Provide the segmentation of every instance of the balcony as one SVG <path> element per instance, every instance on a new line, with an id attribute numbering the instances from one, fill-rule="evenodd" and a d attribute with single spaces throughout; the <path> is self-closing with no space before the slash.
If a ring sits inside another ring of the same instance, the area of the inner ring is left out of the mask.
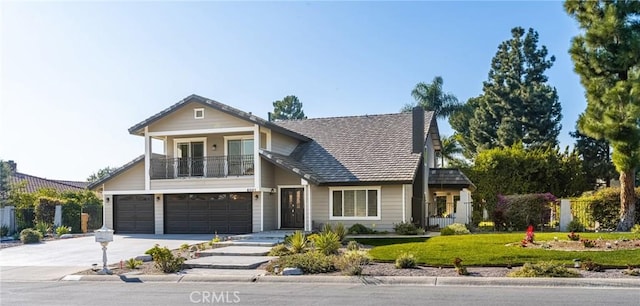
<path id="1" fill-rule="evenodd" d="M 150 165 L 150 178 L 154 180 L 184 178 L 221 178 L 233 176 L 249 176 L 254 175 L 254 155 L 231 155 L 229 156 L 214 156 L 186 158 L 152 158 Z"/>

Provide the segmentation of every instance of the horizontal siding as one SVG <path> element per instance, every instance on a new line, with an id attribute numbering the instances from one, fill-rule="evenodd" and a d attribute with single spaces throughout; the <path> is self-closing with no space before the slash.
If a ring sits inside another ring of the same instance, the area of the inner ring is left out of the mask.
<path id="1" fill-rule="evenodd" d="M 106 202 L 103 202 L 103 222 L 106 227 L 110 229 L 114 229 L 113 220 L 113 198 L 114 197 L 110 196 L 105 197 L 110 200 Z"/>
<path id="2" fill-rule="evenodd" d="M 125 190 L 145 190 L 144 162 L 139 162 L 131 168 L 120 174 L 108 181 L 104 185 L 104 191 Z"/>
<path id="3" fill-rule="evenodd" d="M 263 193 L 264 197 L 264 231 L 277 229 L 277 194 Z"/>
<path id="4" fill-rule="evenodd" d="M 298 145 L 298 141 L 290 137 L 274 132 L 272 132 L 271 141 L 271 151 L 277 153 L 289 156 Z"/>
<path id="5" fill-rule="evenodd" d="M 412 213 L 412 208 L 411 210 L 412 204 L 412 193 L 413 193 L 412 189 L 412 185 L 408 184 L 403 186 L 405 186 L 405 215 L 406 221 L 411 221 Z"/>
<path id="6" fill-rule="evenodd" d="M 371 228 L 375 226 L 375 230 L 388 231 L 393 231 L 394 223 L 398 223 L 402 221 L 402 185 L 383 185 L 381 188 L 381 220 L 329 220 L 329 187 L 321 186 L 314 186 L 311 188 L 312 202 L 312 219 L 313 227 L 316 228 L 323 224 L 330 223 L 335 224 L 340 223 L 344 224 L 347 228 L 354 224 L 359 223 L 367 227 Z"/>
<path id="7" fill-rule="evenodd" d="M 164 234 L 164 203 L 163 194 L 155 194 L 154 197 L 154 210 L 155 230 L 155 234 Z"/>
<path id="8" fill-rule="evenodd" d="M 245 177 L 221 178 L 192 178 L 178 179 L 156 180 L 151 180 L 151 190 L 180 189 L 196 189 L 219 188 L 254 188 L 254 176 L 243 176 Z"/>
<path id="9" fill-rule="evenodd" d="M 219 111 L 207 106 L 197 103 L 189 103 L 179 109 L 156 122 L 152 123 L 149 127 L 150 132 L 176 131 L 183 130 L 204 129 L 238 127 L 252 127 L 254 124 L 250 122 Z M 203 119 L 194 119 L 194 108 L 205 108 L 205 114 Z"/>
<path id="10" fill-rule="evenodd" d="M 270 188 L 274 188 L 276 187 L 275 180 L 275 166 L 271 163 L 270 162 L 263 159 L 262 159 L 260 165 L 261 163 L 261 187 Z"/>
<path id="11" fill-rule="evenodd" d="M 252 196 L 252 232 L 260 232 L 261 224 L 261 215 L 260 211 L 261 205 L 261 200 L 255 198 L 255 194 L 259 196 L 260 193 L 253 193 Z"/>
<path id="12" fill-rule="evenodd" d="M 282 169 L 282 168 L 278 167 L 274 167 L 275 181 L 276 185 L 280 186 L 281 185 L 300 185 L 301 183 L 301 179 L 299 176 Z"/>

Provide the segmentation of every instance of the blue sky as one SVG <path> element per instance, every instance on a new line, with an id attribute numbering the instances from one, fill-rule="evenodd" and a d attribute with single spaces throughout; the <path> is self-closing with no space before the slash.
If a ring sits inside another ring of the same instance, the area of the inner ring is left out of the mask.
<path id="1" fill-rule="evenodd" d="M 551 85 L 556 87 L 563 107 L 563 127 L 560 139 L 562 147 L 574 143 L 567 133 L 574 129 L 576 119 L 586 106 L 581 86 L 567 51 L 572 37 L 579 33 L 575 22 L 564 13 L 561 2 L 249 2 L 123 2 L 107 3 L 85 2 L 0 2 L 0 159 L 17 161 L 19 172 L 56 179 L 83 180 L 104 166 L 120 166 L 144 152 L 143 138 L 127 134 L 128 128 L 193 93 L 219 101 L 266 118 L 274 101 L 292 94 L 298 96 L 308 117 L 395 113 L 405 104 L 413 102 L 410 92 L 417 82 L 429 82 L 437 75 L 443 76 L 445 89 L 463 101 L 480 93 L 499 43 L 510 38 L 510 29 L 516 26 L 532 27 L 539 32 L 540 40 L 556 58 L 555 65 L 547 73 Z M 447 122 L 441 122 L 441 134 L 452 134 Z"/>

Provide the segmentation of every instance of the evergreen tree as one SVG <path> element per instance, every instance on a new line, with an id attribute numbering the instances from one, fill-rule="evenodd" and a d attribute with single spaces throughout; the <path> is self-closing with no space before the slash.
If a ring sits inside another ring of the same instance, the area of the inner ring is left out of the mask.
<path id="1" fill-rule="evenodd" d="M 636 197 L 634 191 L 635 174 L 640 160 L 640 1 L 626 1 L 565 1 L 564 6 L 567 13 L 577 21 L 582 33 L 573 38 L 570 53 L 575 65 L 575 70 L 581 78 L 581 82 L 586 90 L 587 107 L 578 123 L 579 131 L 593 138 L 607 140 L 613 148 L 612 159 L 619 174 L 621 188 L 620 199 L 620 221 L 616 230 L 628 231 L 634 223 Z"/>
<path id="2" fill-rule="evenodd" d="M 274 109 L 272 117 L 273 120 L 282 120 L 303 119 L 307 118 L 304 113 L 302 109 L 302 104 L 296 96 L 291 95 L 285 97 L 281 100 L 275 101 L 273 103 Z"/>
<path id="3" fill-rule="evenodd" d="M 583 168 L 586 174 L 586 178 L 591 186 L 595 189 L 598 187 L 597 179 L 604 181 L 604 187 L 610 187 L 610 183 L 611 179 L 617 176 L 614 165 L 611 160 L 610 147 L 609 142 L 603 139 L 598 140 L 583 134 L 577 130 L 569 134 L 576 139 L 574 147 L 578 154 L 581 156 Z"/>
<path id="4" fill-rule="evenodd" d="M 557 137 L 560 131 L 561 109 L 556 89 L 547 83 L 548 79 L 544 72 L 552 67 L 555 57 L 547 58 L 548 52 L 545 46 L 538 47 L 538 33 L 531 28 L 527 32 L 519 26 L 511 30 L 512 38 L 501 43 L 496 54 L 492 60 L 488 78 L 483 84 L 483 93 L 478 97 L 469 100 L 467 113 L 454 120 L 456 124 L 451 123 L 462 138 L 461 143 L 469 155 L 474 155 L 483 150 L 499 147 L 505 148 L 521 142 L 526 148 L 549 148 L 557 145 Z"/>

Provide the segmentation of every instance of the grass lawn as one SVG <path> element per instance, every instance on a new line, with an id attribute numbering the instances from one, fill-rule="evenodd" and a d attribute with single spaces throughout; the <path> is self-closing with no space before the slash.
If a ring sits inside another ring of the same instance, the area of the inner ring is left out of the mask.
<path id="1" fill-rule="evenodd" d="M 411 253 L 415 256 L 418 263 L 434 266 L 452 266 L 453 259 L 457 257 L 462 259 L 465 266 L 492 266 L 521 265 L 527 262 L 554 261 L 566 264 L 572 264 L 574 259 L 589 259 L 603 266 L 618 267 L 636 266 L 640 265 L 640 249 L 632 250 L 608 251 L 569 251 L 523 248 L 518 245 L 525 235 L 524 233 L 510 233 L 506 234 L 481 234 L 434 237 L 422 242 L 395 243 L 392 239 L 370 239 L 374 241 L 358 239 L 361 243 L 377 246 L 370 250 L 370 254 L 375 261 L 394 261 L 397 256 L 403 252 Z M 623 233 L 579 233 L 581 238 L 594 239 L 600 238 L 605 239 L 640 238 L 639 234 Z M 568 240 L 567 233 L 557 232 L 559 233 L 535 233 L 535 242 L 550 241 L 556 237 L 560 240 Z M 396 244 L 383 245 L 384 240 Z M 514 243 L 513 247 L 505 245 L 510 243 Z"/>

